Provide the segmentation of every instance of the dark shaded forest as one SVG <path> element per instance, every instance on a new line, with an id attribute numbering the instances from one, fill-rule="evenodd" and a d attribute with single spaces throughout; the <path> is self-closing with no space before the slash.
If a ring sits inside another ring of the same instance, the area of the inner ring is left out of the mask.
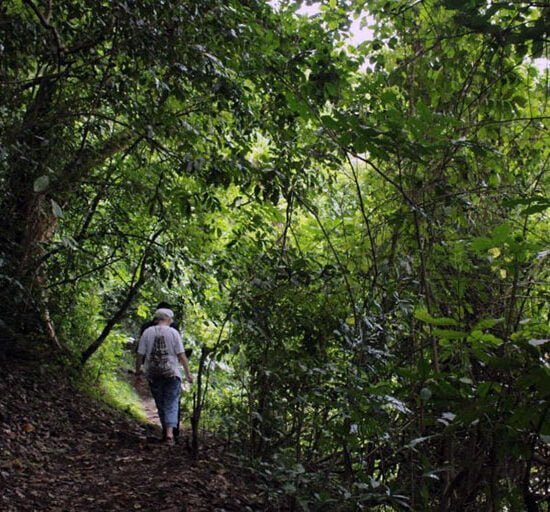
<path id="1" fill-rule="evenodd" d="M 545 2 L 466 0 L 328 0 L 324 2 L 207 0 L 8 0 L 0 3 L 0 353 L 3 390 L 21 378 L 10 374 L 10 361 L 26 361 L 35 377 L 53 371 L 129 411 L 135 398 L 125 370 L 131 366 L 131 341 L 162 299 L 173 304 L 197 380 L 183 398 L 193 457 L 198 458 L 214 436 L 234 457 L 257 491 L 250 510 L 337 511 L 547 511 L 550 497 L 549 236 L 549 4 Z M 1 445 L 0 458 L 16 460 L 9 435 Z M 350 39 L 359 25 L 370 32 L 360 44 Z M 0 423 L 10 424 L 9 407 L 0 407 Z M 19 468 L 3 464 L 2 479 Z"/>

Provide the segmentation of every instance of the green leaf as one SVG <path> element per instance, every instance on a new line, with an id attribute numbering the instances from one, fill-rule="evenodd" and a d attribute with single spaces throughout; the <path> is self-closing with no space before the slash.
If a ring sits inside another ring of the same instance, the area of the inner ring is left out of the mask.
<path id="1" fill-rule="evenodd" d="M 415 318 L 419 320 L 432 325 L 443 326 L 456 326 L 459 324 L 455 319 L 447 317 L 434 317 L 428 313 L 428 311 L 424 308 L 417 308 L 414 314 Z"/>
<path id="2" fill-rule="evenodd" d="M 34 192 L 39 193 L 43 192 L 48 188 L 50 181 L 48 176 L 44 175 L 39 177 L 34 181 L 33 188 Z"/>
<path id="3" fill-rule="evenodd" d="M 474 251 L 479 254 L 484 254 L 495 245 L 493 240 L 486 237 L 477 237 L 472 239 L 471 246 Z"/>
<path id="4" fill-rule="evenodd" d="M 444 329 L 437 329 L 437 328 L 433 330 L 434 335 L 435 335 L 441 339 L 449 340 L 458 339 L 462 339 L 466 337 L 467 333 L 459 331 Z"/>
<path id="5" fill-rule="evenodd" d="M 535 195 L 528 198 L 514 198 L 506 199 L 502 202 L 503 206 L 508 207 L 514 207 L 520 205 L 530 205 L 534 202 L 538 203 L 548 201 L 548 199 L 544 196 L 539 195 Z"/>
<path id="6" fill-rule="evenodd" d="M 144 304 L 140 304 L 137 309 L 136 312 L 139 318 L 144 319 L 148 318 L 149 316 L 149 311 L 146 305 Z"/>
<path id="7" fill-rule="evenodd" d="M 486 319 L 484 319 L 477 322 L 473 329 L 475 331 L 481 331 L 485 329 L 489 329 L 494 327 L 496 325 L 503 322 L 503 318 L 494 319 L 490 318 Z"/>
<path id="8" fill-rule="evenodd" d="M 477 387 L 477 394 L 481 397 L 486 397 L 491 389 L 498 389 L 499 387 L 496 383 L 489 381 L 488 381 L 480 383 Z"/>
<path id="9" fill-rule="evenodd" d="M 325 116 L 321 116 L 321 120 L 324 126 L 330 129 L 335 130 L 341 130 L 342 128 L 342 123 L 337 120 L 333 117 L 328 115 L 323 115 Z"/>
<path id="10" fill-rule="evenodd" d="M 512 227 L 508 224 L 502 224 L 498 226 L 493 230 L 492 237 L 493 241 L 498 243 L 494 245 L 498 245 L 504 242 L 509 239 L 512 232 Z"/>
<path id="11" fill-rule="evenodd" d="M 503 343 L 502 339 L 492 334 L 488 333 L 484 333 L 480 330 L 473 330 L 468 337 L 470 341 L 486 343 L 497 346 Z"/>
<path id="12" fill-rule="evenodd" d="M 521 213 L 525 215 L 530 215 L 532 214 L 544 212 L 546 210 L 550 207 L 550 201 L 546 198 L 539 200 L 535 202 L 530 206 L 524 209 Z"/>

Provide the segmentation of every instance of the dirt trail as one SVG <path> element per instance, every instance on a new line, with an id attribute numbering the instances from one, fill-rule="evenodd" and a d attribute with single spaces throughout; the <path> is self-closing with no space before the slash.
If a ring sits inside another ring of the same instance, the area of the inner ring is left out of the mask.
<path id="1" fill-rule="evenodd" d="M 71 386 L 61 375 L 47 376 L 36 370 L 12 363 L 0 365 L 0 510 L 8 512 L 33 511 L 116 511 L 193 512 L 254 511 L 267 509 L 254 503 L 259 499 L 247 488 L 245 477 L 215 445 L 206 446 L 198 460 L 193 460 L 183 446 L 167 447 L 147 441 L 147 428 L 125 416 L 105 409 Z M 156 411 L 147 389 L 139 389 L 144 396 L 147 415 L 155 422 Z"/>
<path id="2" fill-rule="evenodd" d="M 147 419 L 151 424 L 156 426 L 160 426 L 160 422 L 157 410 L 146 379 L 135 380 L 137 379 L 131 377 L 131 380 L 137 393 L 140 398 L 142 403 L 142 407 Z"/>

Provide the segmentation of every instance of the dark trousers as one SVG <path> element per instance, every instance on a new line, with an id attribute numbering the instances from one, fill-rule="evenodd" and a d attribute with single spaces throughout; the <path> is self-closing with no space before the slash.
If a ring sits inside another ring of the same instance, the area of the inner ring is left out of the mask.
<path id="1" fill-rule="evenodd" d="M 150 380 L 150 388 L 157 407 L 160 421 L 164 432 L 167 427 L 177 428 L 179 424 L 179 416 L 180 412 L 179 401 L 181 387 L 181 383 L 180 379 L 176 377 L 170 378 L 160 378 Z"/>

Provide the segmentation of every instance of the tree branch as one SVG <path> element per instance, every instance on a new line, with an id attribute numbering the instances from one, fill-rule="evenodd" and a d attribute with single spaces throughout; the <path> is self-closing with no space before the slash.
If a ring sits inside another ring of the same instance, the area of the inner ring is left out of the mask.
<path id="1" fill-rule="evenodd" d="M 151 247 L 164 230 L 160 229 L 150 237 L 149 243 L 144 251 L 140 262 L 135 269 L 132 277 L 132 281 L 130 285 L 125 299 L 114 314 L 108 321 L 98 338 L 82 353 L 81 360 L 81 364 L 84 365 L 103 343 L 115 325 L 121 320 L 134 299 L 137 293 L 145 281 L 146 273 L 146 268 Z"/>

